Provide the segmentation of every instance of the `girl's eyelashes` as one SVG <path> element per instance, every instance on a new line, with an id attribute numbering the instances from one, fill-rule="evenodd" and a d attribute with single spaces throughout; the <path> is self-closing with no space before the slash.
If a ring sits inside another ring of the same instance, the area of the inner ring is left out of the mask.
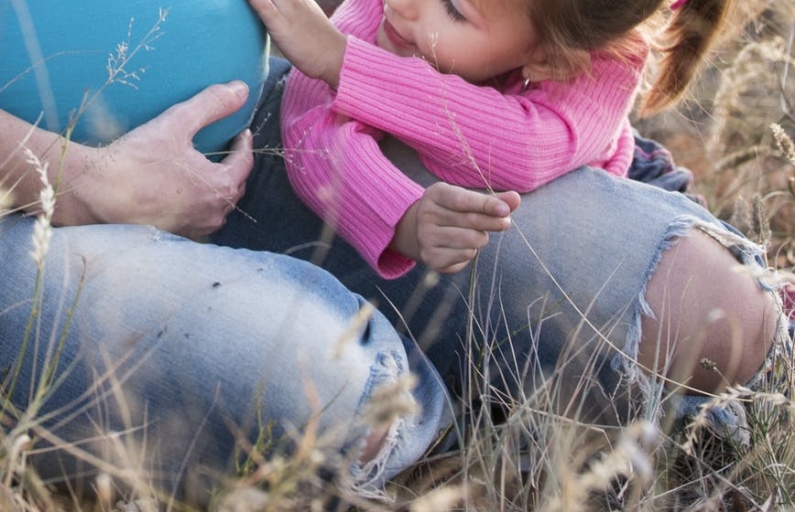
<path id="1" fill-rule="evenodd" d="M 465 17 L 455 6 L 451 0 L 442 0 L 447 12 L 451 18 L 455 21 L 460 22 L 466 21 Z"/>

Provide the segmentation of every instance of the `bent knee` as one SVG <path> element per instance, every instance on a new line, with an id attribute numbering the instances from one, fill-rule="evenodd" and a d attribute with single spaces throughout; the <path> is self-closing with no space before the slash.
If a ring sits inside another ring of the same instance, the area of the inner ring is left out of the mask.
<path id="1" fill-rule="evenodd" d="M 639 358 L 640 363 L 698 391 L 713 392 L 729 384 L 748 382 L 763 364 L 779 324 L 780 310 L 771 292 L 764 290 L 748 266 L 743 265 L 719 242 L 698 229 L 691 229 L 687 236 L 677 239 L 672 247 L 664 252 L 647 285 L 646 299 L 654 316 L 642 318 L 642 339 Z"/>

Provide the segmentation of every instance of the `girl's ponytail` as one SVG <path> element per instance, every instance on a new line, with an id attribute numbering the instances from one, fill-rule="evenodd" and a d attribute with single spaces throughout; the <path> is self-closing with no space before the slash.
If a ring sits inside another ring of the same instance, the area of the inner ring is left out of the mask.
<path id="1" fill-rule="evenodd" d="M 683 96 L 703 60 L 727 22 L 729 11 L 735 0 L 677 0 L 672 6 L 674 13 L 663 35 L 662 50 L 663 55 L 652 86 L 644 99 L 640 111 L 641 115 L 649 115 L 660 111 L 677 101 Z"/>

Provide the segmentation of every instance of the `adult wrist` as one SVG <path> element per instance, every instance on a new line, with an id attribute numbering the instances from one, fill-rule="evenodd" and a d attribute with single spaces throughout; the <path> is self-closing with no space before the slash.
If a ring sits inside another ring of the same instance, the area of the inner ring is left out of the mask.
<path id="1" fill-rule="evenodd" d="M 57 186 L 57 195 L 54 219 L 55 224 L 63 226 L 73 226 L 104 223 L 106 219 L 101 218 L 98 199 L 92 191 L 96 186 L 98 163 L 101 159 L 100 155 L 105 151 L 101 148 L 94 148 L 74 143 L 69 144 L 61 157 L 51 159 L 50 178 L 53 186 Z"/>

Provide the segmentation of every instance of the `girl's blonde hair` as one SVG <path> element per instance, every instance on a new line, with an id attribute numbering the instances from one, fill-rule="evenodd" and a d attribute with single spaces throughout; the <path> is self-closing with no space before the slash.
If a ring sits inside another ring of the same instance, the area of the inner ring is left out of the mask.
<path id="1" fill-rule="evenodd" d="M 636 54 L 649 40 L 660 54 L 659 65 L 650 88 L 642 101 L 641 114 L 648 115 L 661 111 L 681 98 L 719 35 L 728 25 L 728 15 L 736 0 L 690 0 L 678 2 L 659 38 L 644 32 L 640 29 L 654 18 L 670 8 L 670 0 L 629 0 L 623 3 L 612 0 L 528 0 L 529 16 L 546 52 L 547 61 L 555 65 L 557 78 L 564 79 L 588 70 L 590 52 L 603 51 L 626 57 Z"/>

